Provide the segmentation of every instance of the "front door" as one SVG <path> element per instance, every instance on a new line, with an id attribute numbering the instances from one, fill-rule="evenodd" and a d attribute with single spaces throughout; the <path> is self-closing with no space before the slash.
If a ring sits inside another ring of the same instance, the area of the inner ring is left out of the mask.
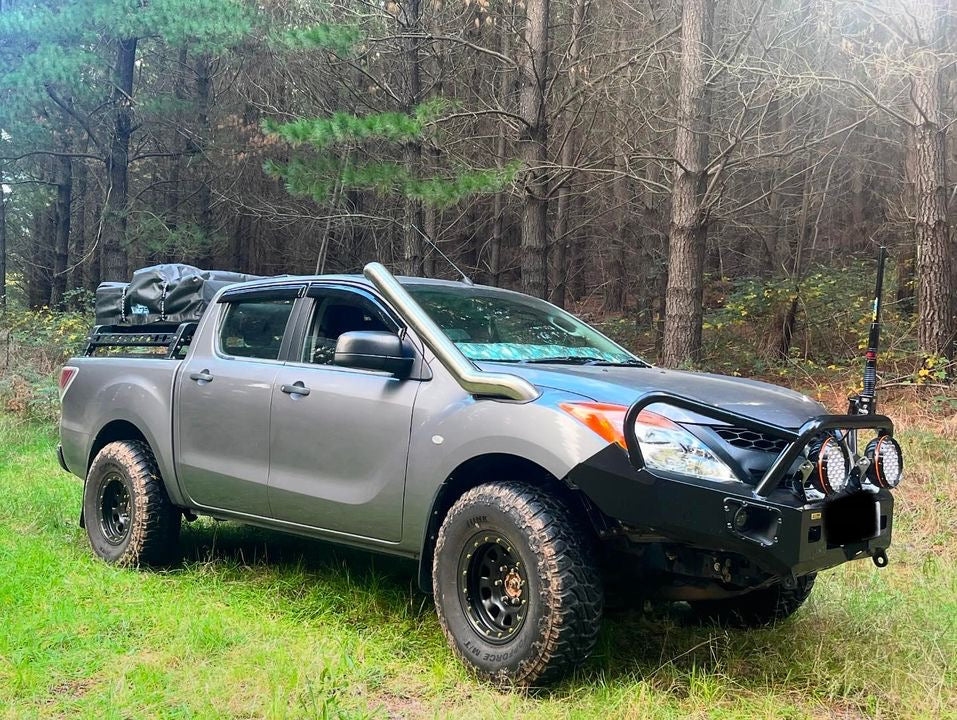
<path id="1" fill-rule="evenodd" d="M 346 534 L 394 542 L 401 539 L 402 508 L 413 405 L 420 381 L 397 378 L 385 373 L 338 367 L 333 364 L 335 343 L 343 332 L 365 330 L 398 332 L 398 326 L 370 294 L 357 288 L 313 288 L 314 302 L 306 331 L 297 348 L 290 348 L 290 361 L 279 370 L 272 388 L 271 445 L 269 500 L 275 519 Z"/>
<path id="2" fill-rule="evenodd" d="M 269 459 L 269 415 L 273 382 L 281 366 L 280 351 L 295 299 L 301 290 L 300 286 L 226 296 L 228 301 L 208 310 L 219 314 L 208 321 L 217 323 L 213 330 L 202 333 L 204 345 L 194 348 L 181 371 L 175 403 L 177 474 L 190 499 L 199 505 L 259 516 L 269 516 L 266 485 Z"/>

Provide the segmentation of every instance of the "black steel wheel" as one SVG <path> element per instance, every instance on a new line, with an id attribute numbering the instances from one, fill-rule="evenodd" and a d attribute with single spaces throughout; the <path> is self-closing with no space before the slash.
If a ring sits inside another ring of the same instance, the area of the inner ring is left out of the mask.
<path id="1" fill-rule="evenodd" d="M 98 499 L 100 527 L 105 539 L 112 545 L 118 545 L 127 539 L 131 526 L 132 505 L 129 490 L 121 475 L 114 472 L 106 476 L 101 485 Z"/>
<path id="2" fill-rule="evenodd" d="M 523 612 L 527 604 L 527 572 L 511 542 L 500 533 L 490 534 L 480 531 L 467 541 L 462 550 L 459 562 L 459 575 L 465 578 L 458 595 L 467 618 L 476 632 L 484 635 L 491 644 L 504 644 L 523 626 L 527 613 Z"/>
<path id="3" fill-rule="evenodd" d="M 92 548 L 96 554 L 108 562 L 126 566 L 167 564 L 175 553 L 181 522 L 181 512 L 170 501 L 151 450 L 146 443 L 139 441 L 121 441 L 108 444 L 99 452 L 91 465 L 84 488 L 83 511 L 84 522 Z"/>
<path id="4" fill-rule="evenodd" d="M 600 627 L 603 597 L 599 573 L 593 557 L 592 538 L 563 503 L 540 488 L 518 482 L 486 483 L 467 492 L 450 508 L 438 533 L 433 562 L 433 586 L 439 621 L 453 651 L 480 677 L 505 685 L 532 686 L 550 683 L 584 661 L 594 647 Z"/>

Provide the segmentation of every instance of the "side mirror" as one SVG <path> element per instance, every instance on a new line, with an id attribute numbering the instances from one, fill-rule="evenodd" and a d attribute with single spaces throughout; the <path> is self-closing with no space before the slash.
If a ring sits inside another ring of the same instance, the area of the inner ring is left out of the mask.
<path id="1" fill-rule="evenodd" d="M 415 358 L 405 349 L 398 335 L 381 331 L 352 331 L 342 333 L 337 340 L 334 358 L 334 365 L 339 366 L 387 372 L 399 377 L 404 377 L 410 372 Z"/>

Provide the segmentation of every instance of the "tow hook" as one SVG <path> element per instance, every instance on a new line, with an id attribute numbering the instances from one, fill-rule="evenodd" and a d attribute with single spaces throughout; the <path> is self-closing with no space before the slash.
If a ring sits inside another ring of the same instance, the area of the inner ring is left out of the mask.
<path id="1" fill-rule="evenodd" d="M 889 563 L 888 558 L 884 549 L 877 549 L 872 555 L 872 559 L 876 567 L 881 568 L 886 567 Z"/>

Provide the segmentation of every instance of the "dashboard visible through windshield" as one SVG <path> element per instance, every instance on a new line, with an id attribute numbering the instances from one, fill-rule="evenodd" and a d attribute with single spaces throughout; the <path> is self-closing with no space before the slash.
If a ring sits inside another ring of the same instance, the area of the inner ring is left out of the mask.
<path id="1" fill-rule="evenodd" d="M 647 365 L 642 361 L 574 316 L 546 302 L 526 296 L 484 288 L 467 287 L 452 289 L 442 286 L 408 284 L 405 288 L 468 359 L 475 361 L 582 364 Z"/>

